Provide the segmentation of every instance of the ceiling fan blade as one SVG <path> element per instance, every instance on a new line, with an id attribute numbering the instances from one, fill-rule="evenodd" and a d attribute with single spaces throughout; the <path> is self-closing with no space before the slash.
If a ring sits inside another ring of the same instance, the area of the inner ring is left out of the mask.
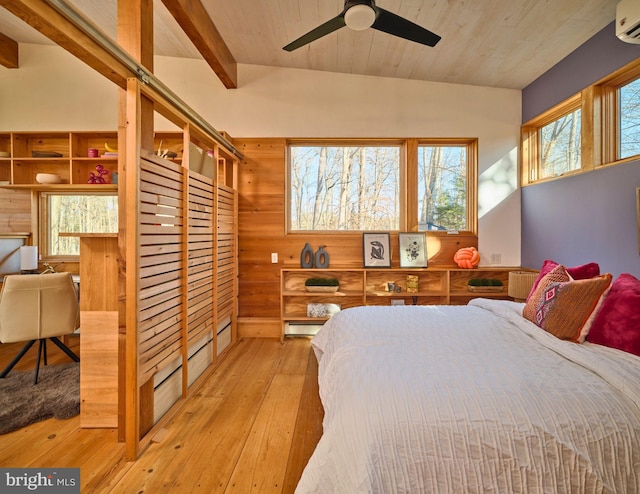
<path id="1" fill-rule="evenodd" d="M 285 46 L 283 49 L 290 52 L 307 44 L 335 31 L 345 26 L 346 24 L 344 20 L 344 11 L 343 13 L 317 27 L 311 31 Z"/>
<path id="2" fill-rule="evenodd" d="M 429 46 L 433 47 L 440 41 L 441 37 L 434 33 L 408 20 L 393 13 L 376 6 L 377 15 L 372 28 L 405 39 Z"/>

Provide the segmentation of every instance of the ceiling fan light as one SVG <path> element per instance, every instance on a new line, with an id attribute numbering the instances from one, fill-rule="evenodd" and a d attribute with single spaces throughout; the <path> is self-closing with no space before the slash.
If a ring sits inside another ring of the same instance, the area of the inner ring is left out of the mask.
<path id="1" fill-rule="evenodd" d="M 374 10 L 370 6 L 361 4 L 360 5 L 356 5 L 350 8 L 345 12 L 344 21 L 349 28 L 357 31 L 366 29 L 372 26 L 375 20 L 376 15 Z"/>

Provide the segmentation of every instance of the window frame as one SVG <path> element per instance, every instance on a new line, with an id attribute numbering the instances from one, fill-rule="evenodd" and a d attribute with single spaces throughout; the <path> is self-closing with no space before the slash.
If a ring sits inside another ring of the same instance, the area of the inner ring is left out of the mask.
<path id="1" fill-rule="evenodd" d="M 68 189 L 64 190 L 51 189 L 46 191 L 39 191 L 37 196 L 38 208 L 38 237 L 39 253 L 42 261 L 49 262 L 79 262 L 79 255 L 52 255 L 50 241 L 50 225 L 49 196 L 58 196 L 62 195 L 69 196 L 109 196 L 118 197 L 117 191 L 111 190 L 98 190 L 94 191 L 85 189 L 79 190 L 72 190 Z M 87 234 L 93 232 L 83 232 Z"/>
<path id="2" fill-rule="evenodd" d="M 522 187 L 591 171 L 600 168 L 620 164 L 639 159 L 640 154 L 623 158 L 619 157 L 619 127 L 618 92 L 621 87 L 640 78 L 640 59 L 628 64 L 523 124 L 521 128 L 520 159 L 520 183 Z M 581 108 L 581 166 L 577 169 L 552 177 L 540 178 L 539 130 L 546 125 L 578 108 Z"/>
<path id="3" fill-rule="evenodd" d="M 477 202 L 478 188 L 478 138 L 412 138 L 398 139 L 382 138 L 378 139 L 338 138 L 321 139 L 287 139 L 286 144 L 286 168 L 285 201 L 286 235 L 319 235 L 334 234 L 338 235 L 360 233 L 365 230 L 291 230 L 291 179 L 290 152 L 291 146 L 307 145 L 312 146 L 387 146 L 396 145 L 400 147 L 399 194 L 399 230 L 389 230 L 393 232 L 418 231 L 418 148 L 423 145 L 436 146 L 467 146 L 467 214 L 469 230 L 459 231 L 458 234 L 477 235 L 478 221 L 478 206 Z M 427 235 L 436 237 L 450 235 L 448 231 L 424 231 Z"/>

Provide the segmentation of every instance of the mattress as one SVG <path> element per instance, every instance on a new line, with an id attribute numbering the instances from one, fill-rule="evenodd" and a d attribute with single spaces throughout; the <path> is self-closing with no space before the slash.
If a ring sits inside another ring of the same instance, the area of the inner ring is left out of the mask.
<path id="1" fill-rule="evenodd" d="M 468 306 L 423 306 L 361 307 L 344 310 L 332 317 L 311 341 L 319 363 L 319 392 L 325 411 L 323 434 L 299 482 L 296 493 L 318 493 L 577 492 L 640 492 L 640 357 L 590 343 L 578 344 L 560 340 L 521 317 L 523 303 L 475 298 Z"/>

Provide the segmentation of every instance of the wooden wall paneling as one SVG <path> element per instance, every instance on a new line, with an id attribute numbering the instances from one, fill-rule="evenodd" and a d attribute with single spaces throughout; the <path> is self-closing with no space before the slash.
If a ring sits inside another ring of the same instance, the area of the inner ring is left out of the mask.
<path id="1" fill-rule="evenodd" d="M 32 233 L 32 214 L 31 191 L 1 188 L 0 191 L 0 233 L 6 234 L 23 233 Z"/>
<path id="2" fill-rule="evenodd" d="M 293 268 L 300 266 L 300 252 L 308 241 L 314 250 L 323 245 L 330 256 L 330 268 L 363 268 L 361 232 L 319 233 L 287 233 L 287 163 L 286 159 L 287 141 L 281 138 L 234 139 L 234 143 L 244 154 L 238 169 L 238 201 L 239 323 L 245 336 L 259 335 L 280 337 L 280 330 L 273 334 L 264 327 L 275 328 L 280 317 L 279 304 L 280 269 L 284 267 Z M 460 247 L 477 246 L 477 236 L 436 234 L 429 234 L 427 242 L 430 267 L 453 267 L 453 255 Z M 398 234 L 391 232 L 392 266 L 399 267 Z M 271 252 L 277 252 L 280 261 L 276 264 L 271 264 Z"/>

